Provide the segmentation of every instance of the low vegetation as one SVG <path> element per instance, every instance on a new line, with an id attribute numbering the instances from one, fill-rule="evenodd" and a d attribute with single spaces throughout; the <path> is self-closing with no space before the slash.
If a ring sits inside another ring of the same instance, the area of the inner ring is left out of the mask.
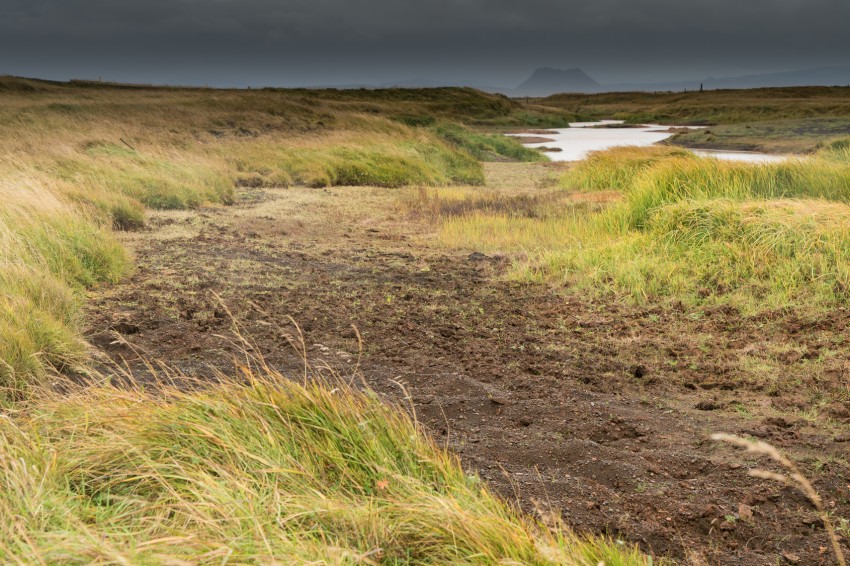
<path id="1" fill-rule="evenodd" d="M 677 133 L 665 143 L 677 146 L 711 149 L 753 151 L 786 154 L 813 153 L 820 145 L 850 136 L 850 87 L 788 87 L 744 90 L 714 90 L 702 92 L 618 93 L 603 93 L 594 95 L 558 94 L 534 102 L 572 113 L 582 120 L 613 119 L 625 120 L 627 124 L 702 125 L 708 128 Z"/>
<path id="2" fill-rule="evenodd" d="M 437 135 L 454 147 L 465 150 L 480 161 L 500 161 L 511 160 L 529 162 L 548 160 L 543 154 L 536 150 L 528 148 L 514 138 L 496 134 L 478 133 L 457 124 L 441 124 L 435 128 Z"/>
<path id="3" fill-rule="evenodd" d="M 638 552 L 609 541 L 581 539 L 553 520 L 549 525 L 523 517 L 493 496 L 475 476 L 467 475 L 455 458 L 426 438 L 407 414 L 342 384 L 296 383 L 268 369 L 241 367 L 238 384 L 221 376 L 217 386 L 187 393 L 185 376 L 169 376 L 185 385 L 180 389 L 161 384 L 156 393 L 133 387 L 90 386 L 24 403 L 0 424 L 0 508 L 7 519 L 0 528 L 0 559 L 11 563 L 22 557 L 41 563 L 174 563 L 178 562 L 259 563 L 476 564 L 487 563 L 609 565 L 648 564 Z"/>
<path id="4" fill-rule="evenodd" d="M 0 77 L 0 151 L 5 158 L 0 168 L 4 207 L 0 214 L 5 235 L 0 245 L 3 261 L 16 267 L 2 271 L 3 313 L 0 323 L 0 384 L 9 391 L 23 391 L 27 382 L 43 380 L 49 368 L 77 367 L 87 354 L 80 336 L 76 308 L 83 290 L 106 281 L 115 281 L 127 268 L 127 259 L 107 228 L 136 229 L 145 225 L 145 208 L 192 209 L 207 204 L 234 203 L 235 187 L 362 185 L 387 187 L 484 183 L 479 158 L 540 160 L 542 155 L 515 142 L 470 129 L 483 126 L 510 127 L 546 122 L 566 124 L 568 114 L 552 109 L 529 109 L 502 96 L 459 88 L 333 91 L 284 90 L 236 91 L 154 88 L 75 82 L 68 84 Z"/>
<path id="5" fill-rule="evenodd" d="M 844 138 L 850 134 L 850 117 L 836 118 L 777 119 L 761 122 L 723 124 L 676 134 L 666 142 L 674 146 L 741 151 L 752 151 L 785 154 L 806 154 L 815 152 L 819 147 Z"/>
<path id="6" fill-rule="evenodd" d="M 545 122 L 546 110 L 518 115 L 515 102 L 466 89 L 332 92 L 281 91 L 241 92 L 158 89 L 0 79 L 0 152 L 0 396 L 5 413 L 0 422 L 0 510 L 6 519 L 0 529 L 0 561 L 74 564 L 308 562 L 386 564 L 647 564 L 647 558 L 622 543 L 576 536 L 555 517 L 530 519 L 499 500 L 452 456 L 429 440 L 405 410 L 383 404 L 372 392 L 358 392 L 345 383 L 314 381 L 300 385 L 265 367 L 241 367 L 235 379 L 218 374 L 200 384 L 183 375 L 163 375 L 163 382 L 134 385 L 132 377 L 118 373 L 118 388 L 89 367 L 89 347 L 80 336 L 80 308 L 87 290 L 120 280 L 132 263 L 112 230 L 143 228 L 146 208 L 185 209 L 234 203 L 236 186 L 421 185 L 482 184 L 480 157 L 540 160 L 538 154 L 459 124 L 406 124 L 398 115 L 435 115 L 471 124 L 516 125 Z M 548 111 L 554 124 L 566 120 L 560 113 Z"/>
<path id="7" fill-rule="evenodd" d="M 825 309 L 850 300 L 850 280 L 847 266 L 850 255 L 850 180 L 845 141 L 826 145 L 815 158 L 767 165 L 752 165 L 697 157 L 673 148 L 620 148 L 595 154 L 569 171 L 560 183 L 571 192 L 568 204 L 555 211 L 525 213 L 521 219 L 504 212 L 492 213 L 478 210 L 459 217 L 446 217 L 440 232 L 445 243 L 491 250 L 523 250 L 525 259 L 516 265 L 514 275 L 524 279 L 557 281 L 597 294 L 616 293 L 640 302 L 664 297 L 696 305 L 729 304 L 748 312 L 795 307 Z"/>
<path id="8" fill-rule="evenodd" d="M 620 147 L 605 151 L 592 152 L 586 159 L 572 169 L 563 184 L 570 187 L 585 190 L 596 190 L 605 189 L 622 191 L 631 185 L 638 175 L 662 161 L 672 158 L 676 158 L 684 162 L 690 159 L 696 160 L 695 155 L 686 150 L 669 148 L 662 146 L 651 146 L 642 148 L 634 147 Z"/>
<path id="9" fill-rule="evenodd" d="M 742 90 L 713 90 L 701 92 L 618 93 L 582 94 L 557 94 L 534 103 L 558 108 L 576 115 L 583 120 L 610 119 L 621 119 L 631 123 L 655 123 L 693 125 L 731 124 L 818 118 L 850 118 L 850 87 L 783 87 Z"/>
<path id="10" fill-rule="evenodd" d="M 408 185 L 419 185 L 482 184 L 484 180 L 479 163 L 469 152 L 458 150 L 439 141 L 429 132 L 411 131 L 406 128 L 389 124 L 390 131 L 378 133 L 338 132 L 315 139 L 307 139 L 280 145 L 260 144 L 252 142 L 235 142 L 228 145 L 227 152 L 235 162 L 238 184 L 250 186 L 275 186 L 304 185 L 312 187 L 365 185 L 384 187 L 398 187 Z"/>
<path id="11" fill-rule="evenodd" d="M 0 181 L 2 204 L 0 208 L 0 387 L 0 397 L 7 400 L 17 398 L 36 381 L 44 381 L 49 368 L 81 369 L 87 358 L 87 349 L 77 331 L 80 290 L 104 282 L 114 282 L 127 270 L 128 264 L 125 252 L 102 223 L 52 190 L 50 177 L 25 168 L 9 165 Z"/>

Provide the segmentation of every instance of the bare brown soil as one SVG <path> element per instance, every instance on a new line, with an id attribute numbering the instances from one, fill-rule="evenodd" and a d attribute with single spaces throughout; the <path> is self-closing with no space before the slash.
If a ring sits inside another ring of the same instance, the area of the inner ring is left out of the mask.
<path id="1" fill-rule="evenodd" d="M 208 208 L 196 213 L 156 213 L 148 231 L 126 234 L 139 268 L 126 283 L 93 294 L 88 314 L 89 339 L 108 354 L 141 371 L 139 352 L 195 375 L 209 375 L 211 366 L 228 369 L 240 349 L 232 343 L 231 321 L 215 295 L 219 295 L 270 363 L 298 374 L 300 359 L 285 337 L 296 334 L 289 317 L 301 324 L 310 359 L 350 373 L 358 358 L 357 328 L 364 342 L 360 370 L 372 387 L 390 400 L 404 401 L 403 383 L 420 421 L 495 489 L 530 512 L 554 510 L 580 531 L 609 533 L 655 554 L 694 564 L 831 564 L 825 532 L 808 502 L 791 489 L 746 475 L 756 462 L 748 456 L 707 440 L 710 433 L 722 431 L 766 439 L 801 462 L 837 518 L 850 517 L 847 427 L 850 406 L 838 394 L 847 382 L 846 359 L 839 355 L 811 370 L 821 351 L 843 351 L 850 314 L 842 310 L 816 320 L 784 315 L 744 318 L 729 309 L 704 310 L 699 317 L 680 306 L 635 307 L 616 301 L 591 301 L 564 289 L 511 282 L 503 277 L 511 258 L 443 248 L 435 242 L 433 220 L 405 212 L 402 192 L 371 188 L 293 189 L 244 189 L 242 204 L 227 208 Z M 544 165 L 494 164 L 487 168 L 492 187 L 525 182 L 531 191 L 546 170 Z M 771 350 L 784 372 L 773 384 L 751 380 L 741 361 Z M 115 339 L 118 332 L 138 350 Z"/>

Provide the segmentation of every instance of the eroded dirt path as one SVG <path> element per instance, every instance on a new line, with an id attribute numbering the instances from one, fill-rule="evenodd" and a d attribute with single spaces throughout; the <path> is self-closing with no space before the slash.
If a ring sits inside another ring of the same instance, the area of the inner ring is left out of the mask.
<path id="1" fill-rule="evenodd" d="M 271 364 L 298 372 L 300 361 L 284 336 L 295 333 L 288 316 L 301 325 L 311 359 L 349 372 L 358 352 L 355 324 L 363 339 L 362 373 L 374 389 L 398 401 L 404 396 L 396 382 L 405 383 L 420 420 L 498 491 L 528 511 L 554 510 L 580 531 L 603 532 L 638 543 L 649 552 L 695 563 L 726 564 L 831 563 L 827 539 L 808 503 L 793 490 L 746 476 L 755 460 L 706 439 L 711 432 L 722 431 L 764 438 L 800 458 L 837 516 L 850 517 L 846 442 L 842 444 L 841 405 L 833 407 L 837 418 L 825 424 L 779 411 L 798 398 L 757 387 L 735 392 L 734 362 L 769 329 L 803 345 L 794 352 L 834 345 L 832 333 L 800 332 L 802 322 L 753 320 L 719 309 L 694 317 L 676 307 L 647 309 L 588 301 L 557 288 L 509 282 L 504 276 L 509 259 L 442 248 L 434 240 L 434 225 L 411 217 L 399 203 L 414 193 L 370 188 L 303 189 L 248 189 L 240 205 L 197 212 L 154 214 L 150 230 L 125 235 L 139 268 L 127 282 L 93 296 L 88 315 L 90 340 L 111 356 L 139 366 L 136 351 L 115 340 L 116 330 L 150 359 L 160 359 L 190 374 L 209 375 L 210 366 L 229 369 L 238 350 L 232 343 L 231 322 L 215 297 L 219 295 Z M 547 169 L 518 164 L 489 165 L 490 190 L 521 182 L 532 192 Z M 849 316 L 837 312 L 829 328 L 846 328 Z M 788 367 L 799 368 L 801 353 Z"/>

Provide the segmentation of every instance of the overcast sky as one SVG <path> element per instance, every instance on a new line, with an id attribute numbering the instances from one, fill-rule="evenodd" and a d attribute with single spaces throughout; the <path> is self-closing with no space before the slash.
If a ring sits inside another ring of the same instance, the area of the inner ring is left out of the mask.
<path id="1" fill-rule="evenodd" d="M 850 64 L 850 0 L 164 0 L 0 0 L 0 73 L 58 79 L 83 78 L 136 82 L 230 86 L 291 86 L 387 82 L 428 78 L 445 83 L 515 86 L 539 66 L 580 67 L 600 82 L 679 80 Z"/>

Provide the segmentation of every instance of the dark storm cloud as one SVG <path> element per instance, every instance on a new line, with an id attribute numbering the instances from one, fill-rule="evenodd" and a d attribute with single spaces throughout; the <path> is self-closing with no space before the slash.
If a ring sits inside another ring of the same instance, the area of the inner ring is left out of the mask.
<path id="1" fill-rule="evenodd" d="M 839 0 L 436 0 L 425 1 L 371 0 L 0 0 L 0 73 L 59 77 L 102 77 L 117 80 L 222 84 L 288 84 L 361 82 L 430 77 L 437 80 L 511 85 L 538 66 L 580 66 L 603 81 L 687 78 L 711 74 L 732 74 L 850 63 L 850 2 Z"/>

